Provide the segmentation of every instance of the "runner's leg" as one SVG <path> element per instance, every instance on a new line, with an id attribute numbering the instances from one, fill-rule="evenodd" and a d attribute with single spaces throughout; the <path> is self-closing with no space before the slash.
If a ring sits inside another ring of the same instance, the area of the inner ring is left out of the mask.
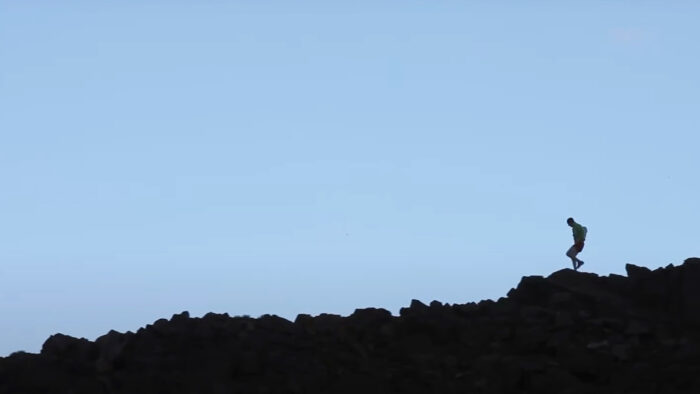
<path id="1" fill-rule="evenodd" d="M 573 246 L 566 252 L 566 256 L 570 258 L 572 261 L 573 268 L 576 270 L 578 267 L 576 255 L 578 252 L 576 246 Z"/>

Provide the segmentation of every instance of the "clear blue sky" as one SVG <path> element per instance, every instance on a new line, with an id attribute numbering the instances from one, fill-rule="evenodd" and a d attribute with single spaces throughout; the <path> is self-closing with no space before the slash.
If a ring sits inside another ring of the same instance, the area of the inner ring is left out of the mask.
<path id="1" fill-rule="evenodd" d="M 356 307 L 384 307 L 395 313 L 413 298 L 454 303 L 501 297 L 525 275 L 546 274 L 571 266 L 564 254 L 572 239 L 564 220 L 570 215 L 589 228 L 584 269 L 601 274 L 623 273 L 625 262 L 657 267 L 700 254 L 699 166 L 700 4 L 690 1 L 491 2 L 487 1 L 290 1 L 0 1 L 0 356 L 17 350 L 38 351 L 45 338 L 56 332 L 92 339 L 112 329 L 128 331 L 181 311 L 259 315 L 272 312 L 293 320 L 297 313 L 351 313 Z"/>

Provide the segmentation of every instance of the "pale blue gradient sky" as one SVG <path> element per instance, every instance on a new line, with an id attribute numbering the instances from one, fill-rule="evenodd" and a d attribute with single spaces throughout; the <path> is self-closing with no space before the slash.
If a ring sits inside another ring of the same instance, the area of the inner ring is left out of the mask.
<path id="1" fill-rule="evenodd" d="M 548 274 L 571 264 L 564 256 L 572 238 L 564 219 L 572 215 L 589 228 L 585 269 L 601 274 L 622 273 L 627 262 L 656 267 L 700 254 L 698 151 L 700 72 L 698 2 L 603 1 L 553 2 L 420 1 L 299 1 L 172 1 L 64 1 L 0 1 L 0 356 L 17 350 L 38 351 L 45 338 L 56 332 L 92 339 L 112 329 L 131 330 L 185 309 L 198 316 L 210 311 L 254 315 L 273 313 L 292 319 L 298 313 L 351 313 L 356 307 L 384 307 L 395 313 L 413 298 L 458 303 L 503 296 L 523 275 Z"/>

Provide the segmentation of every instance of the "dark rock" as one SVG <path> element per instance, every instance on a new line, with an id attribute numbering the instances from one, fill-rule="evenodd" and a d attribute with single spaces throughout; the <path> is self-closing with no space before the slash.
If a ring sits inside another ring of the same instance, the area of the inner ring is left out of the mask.
<path id="1" fill-rule="evenodd" d="M 98 371 L 103 372 L 122 367 L 124 360 L 121 356 L 123 350 L 126 345 L 128 338 L 133 337 L 130 335 L 126 335 L 113 330 L 95 340 L 95 344 L 98 349 L 98 357 L 96 363 L 96 367 Z"/>
<path id="2" fill-rule="evenodd" d="M 572 293 L 566 292 L 555 292 L 550 296 L 549 304 L 555 306 L 561 306 L 568 305 L 572 302 L 574 298 Z"/>
<path id="3" fill-rule="evenodd" d="M 184 311 L 179 314 L 175 314 L 171 317 L 170 322 L 173 323 L 179 322 L 182 321 L 187 321 L 190 317 L 190 315 L 188 311 Z"/>
<path id="4" fill-rule="evenodd" d="M 618 345 L 614 345 L 611 349 L 611 352 L 618 360 L 623 361 L 627 361 L 629 358 L 630 345 L 624 344 L 616 344 Z"/>
<path id="5" fill-rule="evenodd" d="M 556 313 L 555 322 L 555 328 L 559 328 L 559 329 L 573 326 L 574 322 L 573 316 L 572 316 L 570 312 L 566 311 L 560 311 Z"/>
<path id="6" fill-rule="evenodd" d="M 44 343 L 41 350 L 41 355 L 59 358 L 68 358 L 77 359 L 83 361 L 93 361 L 97 354 L 95 344 L 84 338 L 80 338 L 80 339 L 61 334 L 55 334 L 48 338 Z"/>
<path id="7" fill-rule="evenodd" d="M 552 312 L 546 308 L 535 305 L 526 305 L 520 309 L 520 317 L 525 320 L 530 321 L 541 320 L 549 318 L 552 314 Z"/>
<path id="8" fill-rule="evenodd" d="M 201 318 L 192 318 L 187 311 L 159 320 L 133 333 L 111 331 L 93 342 L 60 334 L 53 335 L 45 342 L 40 355 L 17 352 L 0 360 L 0 394 L 33 393 L 274 393 L 466 393 L 555 393 L 559 394 L 618 393 L 694 393 L 700 391 L 700 258 L 691 258 L 681 265 L 653 269 L 627 265 L 627 276 L 613 275 L 606 277 L 565 269 L 548 276 L 525 277 L 503 298 L 461 304 L 423 303 L 415 299 L 395 317 L 386 309 L 372 308 L 357 309 L 349 316 L 299 314 L 293 322 L 271 314 L 256 318 L 209 313 Z"/>
<path id="9" fill-rule="evenodd" d="M 313 318 L 313 325 L 321 332 L 337 332 L 342 325 L 343 325 L 344 319 L 342 316 L 333 314 L 325 314 L 325 313 Z M 304 315 L 304 319 L 311 318 L 309 315 Z"/>
<path id="10" fill-rule="evenodd" d="M 554 367 L 550 367 L 541 373 L 533 374 L 530 385 L 532 390 L 536 393 L 540 393 L 544 394 L 548 393 L 557 394 L 562 393 L 563 390 L 572 390 L 581 383 L 577 378 L 565 369 Z"/>
<path id="11" fill-rule="evenodd" d="M 257 319 L 257 322 L 260 327 L 273 332 L 283 332 L 288 330 L 292 328 L 294 323 L 293 323 L 288 320 L 283 318 L 276 315 L 265 314 Z"/>
<path id="12" fill-rule="evenodd" d="M 645 335 L 651 333 L 651 328 L 647 323 L 637 320 L 632 320 L 629 324 L 626 331 L 626 335 L 634 336 Z"/>
<path id="13" fill-rule="evenodd" d="M 438 309 L 443 307 L 443 304 L 440 302 L 436 300 L 434 300 L 430 303 L 429 307 L 432 309 Z"/>
<path id="14" fill-rule="evenodd" d="M 535 351 L 544 347 L 550 337 L 550 332 L 543 326 L 538 325 L 536 326 L 526 326 L 518 327 L 515 334 L 516 342 L 518 345 L 518 349 L 528 351 Z"/>
<path id="15" fill-rule="evenodd" d="M 429 307 L 418 300 L 413 299 L 410 304 L 409 308 L 400 308 L 400 316 L 419 315 L 423 314 L 427 312 Z"/>
<path id="16" fill-rule="evenodd" d="M 599 341 L 595 341 L 589 342 L 586 346 L 587 349 L 592 350 L 597 350 L 607 348 L 611 345 L 610 344 L 607 340 L 601 340 Z"/>
<path id="17" fill-rule="evenodd" d="M 366 308 L 364 309 L 356 309 L 353 314 L 348 317 L 348 320 L 353 323 L 361 325 L 373 325 L 384 322 L 392 318 L 391 313 L 387 310 L 379 308 Z"/>
<path id="18" fill-rule="evenodd" d="M 625 268 L 627 273 L 628 278 L 634 280 L 644 279 L 650 277 L 651 273 L 649 269 L 645 267 L 641 267 L 631 264 L 626 264 Z"/>

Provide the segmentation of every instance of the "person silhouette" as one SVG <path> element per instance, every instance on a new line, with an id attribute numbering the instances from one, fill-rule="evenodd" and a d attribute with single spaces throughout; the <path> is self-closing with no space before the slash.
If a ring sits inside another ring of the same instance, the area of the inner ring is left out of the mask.
<path id="1" fill-rule="evenodd" d="M 572 229 L 574 241 L 574 245 L 570 247 L 566 254 L 572 261 L 573 266 L 574 270 L 578 270 L 584 263 L 583 261 L 577 258 L 577 254 L 583 250 L 587 233 L 587 228 L 578 223 L 576 223 L 574 219 L 570 217 L 567 219 L 567 223 Z"/>

